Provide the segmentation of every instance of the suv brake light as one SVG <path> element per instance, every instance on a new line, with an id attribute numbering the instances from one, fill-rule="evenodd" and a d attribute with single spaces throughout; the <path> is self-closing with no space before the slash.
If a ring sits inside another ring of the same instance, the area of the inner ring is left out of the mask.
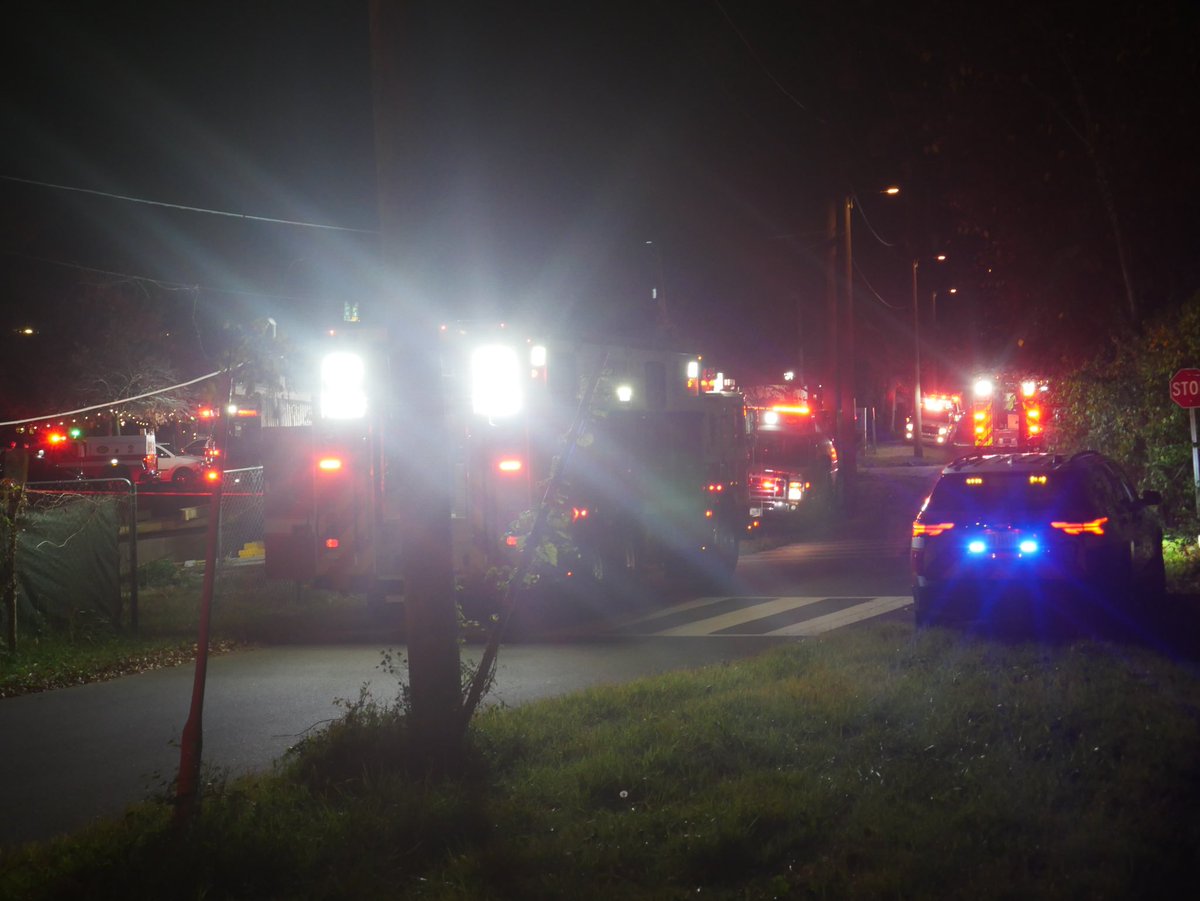
<path id="1" fill-rule="evenodd" d="M 1078 535 L 1083 533 L 1099 535 L 1104 535 L 1104 524 L 1108 522 L 1108 517 L 1102 517 L 1095 520 L 1084 522 L 1071 522 L 1057 521 L 1051 522 L 1051 526 L 1062 531 L 1068 535 Z"/>
<path id="2" fill-rule="evenodd" d="M 929 524 L 918 522 L 913 522 L 913 537 L 927 536 L 932 537 L 938 536 L 943 532 L 955 527 L 955 523 L 941 523 Z"/>

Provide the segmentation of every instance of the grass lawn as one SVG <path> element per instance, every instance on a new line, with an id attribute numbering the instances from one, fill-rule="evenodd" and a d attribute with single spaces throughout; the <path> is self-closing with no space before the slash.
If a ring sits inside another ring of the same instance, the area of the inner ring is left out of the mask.
<path id="1" fill-rule="evenodd" d="M 188 833 L 174 832 L 168 803 L 147 803 L 77 836 L 0 855 L 0 898 L 94 898 L 484 898 L 1165 897 L 1191 881 L 1200 846 L 1200 683 L 1194 670 L 1136 648 L 1090 641 L 1059 644 L 980 641 L 944 629 L 915 633 L 905 625 L 881 624 L 778 648 L 758 658 L 481 714 L 472 724 L 465 761 L 451 779 L 410 771 L 404 714 L 397 701 L 362 698 L 339 721 L 301 745 L 270 774 L 228 782 L 213 773 L 200 818 Z"/>

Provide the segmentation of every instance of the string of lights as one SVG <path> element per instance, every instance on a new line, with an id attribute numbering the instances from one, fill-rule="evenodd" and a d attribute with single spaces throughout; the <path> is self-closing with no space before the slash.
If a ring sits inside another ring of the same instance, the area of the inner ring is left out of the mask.
<path id="1" fill-rule="evenodd" d="M 225 370 L 218 370 L 198 377 L 185 382 L 137 395 L 73 410 L 41 415 L 17 420 L 0 422 L 0 427 L 14 426 L 40 422 L 107 409 L 111 409 L 129 403 L 184 388 L 215 377 L 222 374 Z"/>

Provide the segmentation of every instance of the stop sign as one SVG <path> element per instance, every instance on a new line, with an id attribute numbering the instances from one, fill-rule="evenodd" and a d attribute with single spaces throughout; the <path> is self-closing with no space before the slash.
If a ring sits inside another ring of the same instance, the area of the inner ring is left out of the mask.
<path id="1" fill-rule="evenodd" d="M 1171 398 L 1175 403 L 1184 408 L 1200 408 L 1200 369 L 1180 369 L 1172 377 L 1170 381 L 1170 390 Z"/>

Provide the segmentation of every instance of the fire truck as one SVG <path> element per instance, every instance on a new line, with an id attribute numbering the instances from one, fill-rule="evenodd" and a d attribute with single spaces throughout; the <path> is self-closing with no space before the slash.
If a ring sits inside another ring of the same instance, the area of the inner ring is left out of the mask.
<path id="1" fill-rule="evenodd" d="M 921 396 L 921 431 L 924 443 L 934 445 L 944 445 L 972 443 L 970 439 L 962 436 L 960 427 L 963 416 L 962 399 L 961 394 L 941 393 L 928 393 Z M 910 442 L 914 440 L 915 428 L 914 417 L 910 416 L 906 419 L 905 430 L 905 439 Z"/>
<path id="2" fill-rule="evenodd" d="M 442 328 L 441 356 L 447 442 L 444 472 L 452 487 L 451 530 L 455 571 L 462 579 L 512 564 L 527 534 L 529 513 L 545 500 L 553 505 L 563 545 L 554 556 L 558 575 L 601 581 L 658 570 L 726 575 L 736 566 L 740 539 L 747 525 L 745 405 L 739 393 L 702 391 L 698 356 L 655 349 L 569 340 L 538 341 L 510 327 L 460 325 Z M 405 394 L 388 381 L 388 338 L 359 332 L 344 336 L 321 359 L 319 414 L 311 426 L 264 429 L 267 576 L 347 591 L 403 594 L 405 558 L 400 539 L 404 518 L 420 514 L 406 506 L 404 483 Z M 557 467 L 562 467 L 552 498 L 546 490 Z M 377 403 L 377 393 L 391 391 L 395 403 Z"/>
<path id="3" fill-rule="evenodd" d="M 824 432 L 806 399 L 790 403 L 782 402 L 748 408 L 751 437 L 750 493 L 750 517 L 763 522 L 829 507 L 836 484 L 838 464 L 834 443 Z"/>
<path id="4" fill-rule="evenodd" d="M 983 375 L 974 380 L 971 409 L 971 421 L 974 446 L 989 448 L 1010 448 L 1020 451 L 1037 451 L 1045 448 L 1047 436 L 1053 421 L 1050 386 L 1047 380 L 1037 376 L 1000 373 Z"/>

